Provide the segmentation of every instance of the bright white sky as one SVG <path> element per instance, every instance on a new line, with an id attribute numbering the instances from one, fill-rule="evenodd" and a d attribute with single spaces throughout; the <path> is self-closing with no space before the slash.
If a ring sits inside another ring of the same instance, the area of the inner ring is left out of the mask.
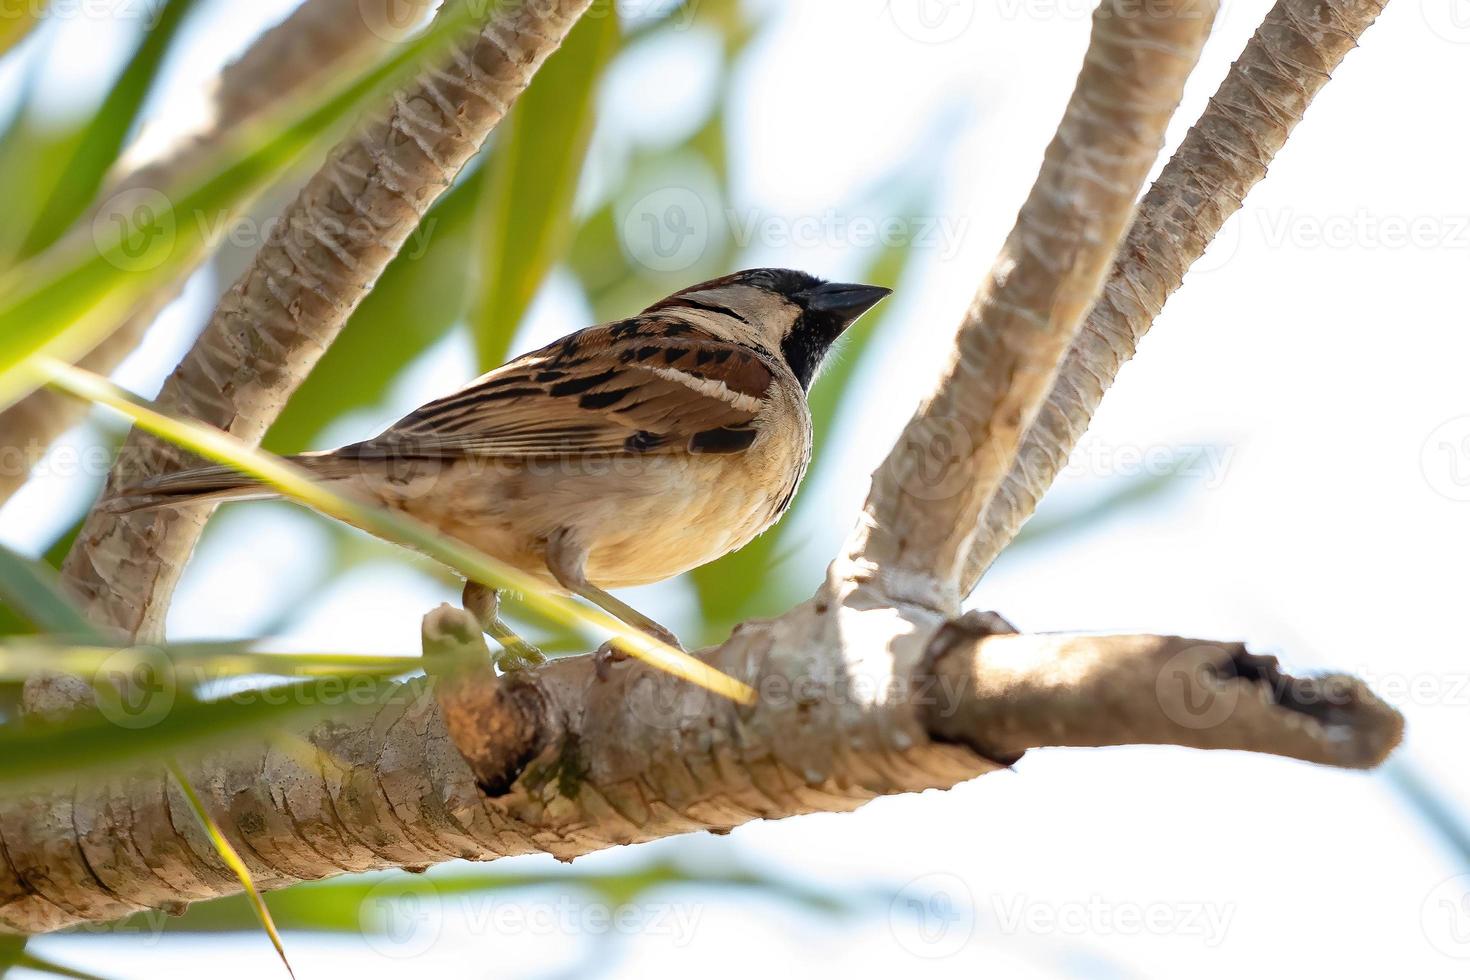
<path id="1" fill-rule="evenodd" d="M 1463 0 L 1396 0 L 1321 96 L 1270 173 L 1176 297 L 1107 401 L 1058 496 L 1085 501 L 1151 451 L 1208 448 L 1210 455 L 1181 492 L 1053 546 L 1002 561 L 973 600 L 1029 629 L 1137 630 L 1245 640 L 1298 668 L 1341 667 L 1374 680 L 1409 716 L 1409 739 L 1399 758 L 1425 771 L 1463 814 L 1470 796 L 1461 750 L 1470 731 L 1465 554 L 1470 554 L 1470 196 L 1466 183 L 1470 17 Z M 738 976 L 777 963 L 820 975 L 917 969 L 940 976 L 1239 977 L 1269 964 L 1269 975 L 1462 977 L 1470 954 L 1470 878 L 1407 811 L 1383 776 L 1352 775 L 1264 757 L 1132 749 L 1033 752 L 1015 768 L 950 792 L 881 801 L 853 815 L 811 817 L 587 859 L 583 868 L 610 868 L 662 854 L 717 864 L 733 856 L 800 881 L 850 893 L 888 886 L 940 912 L 924 935 L 904 904 L 836 922 L 732 893 L 672 893 L 644 911 L 665 925 L 617 943 L 616 974 Z M 902 317 L 846 429 L 839 477 L 810 487 L 836 516 L 855 511 L 871 472 L 920 393 L 1031 182 L 1084 50 L 1091 5 L 1080 0 L 805 0 L 780 7 L 739 73 L 733 132 L 741 213 L 790 223 L 856 197 L 900 162 L 934 175 L 952 243 L 923 250 L 901 294 Z M 497 977 L 575 972 L 593 946 L 583 930 L 507 926 L 484 906 L 446 917 L 442 936 L 409 961 L 359 939 L 290 941 L 298 976 L 399 977 L 493 962 Z M 177 636 L 234 636 L 254 629 L 289 600 L 297 575 L 280 564 L 313 519 L 271 509 L 213 540 L 191 570 L 171 624 Z M 407 565 L 375 565 L 313 602 L 319 610 L 282 639 L 290 647 L 413 650 L 423 609 L 448 597 Z M 257 977 L 278 969 L 261 937 L 166 942 L 166 958 L 138 945 L 61 940 L 39 948 L 108 975 L 194 976 L 204 955 L 216 977 Z M 708 92 L 696 47 L 620 74 L 607 111 L 661 116 L 672 130 Z M 220 28 L 199 35 L 175 70 L 186 92 L 290 3 L 214 4 Z M 1270 4 L 1241 0 L 1225 7 L 1170 137 L 1180 138 Z M 53 88 L 82 94 L 127 48 L 100 26 L 73 20 L 46 73 Z M 219 287 L 201 281 L 121 378 L 151 392 Z M 57 499 L 84 499 L 91 487 L 59 477 L 38 482 L 0 516 L 0 539 L 32 547 L 55 521 Z M 471 374 L 465 344 L 446 342 L 354 437 Z M 761 260 L 839 276 L 862 263 L 864 248 L 839 236 L 831 244 L 772 246 Z M 538 305 L 534 337 L 558 335 L 586 322 L 579 300 L 554 286 Z M 678 584 L 645 590 L 636 600 L 677 623 L 690 607 Z M 832 551 L 846 525 L 812 527 L 812 547 Z M 516 898 L 523 907 L 557 909 L 551 894 Z M 551 862 L 523 858 L 501 867 L 543 871 Z"/>

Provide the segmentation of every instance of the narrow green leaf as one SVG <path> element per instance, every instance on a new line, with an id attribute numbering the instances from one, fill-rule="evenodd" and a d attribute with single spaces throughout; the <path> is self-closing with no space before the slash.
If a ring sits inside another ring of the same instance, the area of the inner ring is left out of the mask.
<path id="1" fill-rule="evenodd" d="M 153 86 L 160 66 L 185 20 L 195 7 L 198 0 L 167 0 L 155 24 L 145 33 L 137 49 L 83 130 L 79 142 L 35 219 L 19 251 L 22 258 L 36 254 L 57 240 L 77 219 L 96 194 L 136 122 L 143 103 Z"/>
<path id="2" fill-rule="evenodd" d="M 307 94 L 245 127 L 216 154 L 214 166 L 172 188 L 140 191 L 138 199 L 94 225 L 91 235 L 67 236 L 53 248 L 0 277 L 0 408 L 14 402 L 35 384 L 34 372 L 25 369 L 27 359 L 43 354 L 71 360 L 92 346 L 151 289 L 181 273 L 205 247 L 208 223 L 200 217 L 225 213 L 272 180 L 337 122 L 457 40 L 473 19 L 486 15 L 479 3 L 448 6 L 429 30 L 409 41 L 391 47 L 387 55 L 334 88 Z"/>
<path id="3" fill-rule="evenodd" d="M 20 952 L 12 965 L 47 975 L 69 978 L 73 980 L 106 980 L 101 976 L 62 965 L 48 959 L 26 952 Z M 0 975 L 4 975 L 4 960 L 0 958 Z"/>
<path id="4" fill-rule="evenodd" d="M 95 629 L 69 599 L 53 569 L 0 546 L 0 599 L 33 627 L 48 634 L 79 638 L 96 637 Z"/>
<path id="5" fill-rule="evenodd" d="M 9 972 L 11 967 L 15 966 L 25 954 L 25 948 L 28 938 L 23 936 L 0 935 L 0 977 L 6 976 Z"/>
<path id="6" fill-rule="evenodd" d="M 618 46 L 620 31 L 615 9 L 607 0 L 599 0 L 570 32 L 561 49 L 554 53 L 504 122 L 485 170 L 486 193 L 480 246 L 482 285 L 471 321 L 482 371 L 492 369 L 504 362 L 510 344 L 534 296 L 566 248 L 572 229 L 572 209 L 594 123 L 594 105 L 598 80 Z"/>
<path id="7" fill-rule="evenodd" d="M 294 979 L 294 972 L 285 953 L 284 947 L 270 912 L 255 884 L 248 867 L 209 812 L 184 772 L 176 762 L 169 761 L 169 769 L 184 793 L 196 818 L 208 836 L 219 857 L 240 882 L 260 925 L 265 931 L 288 973 Z"/>
<path id="8" fill-rule="evenodd" d="M 681 29 L 692 21 L 718 33 L 723 43 L 723 59 L 719 71 L 718 92 L 707 117 L 686 140 L 671 146 L 637 153 L 630 162 L 622 185 L 578 225 L 566 261 L 578 279 L 598 321 L 627 316 L 650 299 L 689 284 L 689 276 L 707 270 L 712 276 L 733 269 L 738 250 L 728 222 L 718 219 L 729 201 L 730 149 L 728 144 L 726 109 L 732 99 L 734 64 L 754 35 L 755 21 L 749 19 L 738 0 L 708 0 L 688 4 L 637 37 Z M 714 182 L 704 203 L 709 217 L 708 236 L 699 259 L 692 268 L 657 272 L 629 259 L 619 226 L 618 203 L 627 197 L 648 192 L 641 182 L 651 175 L 688 173 L 694 167 Z M 634 39 L 624 38 L 625 51 Z"/>
<path id="9" fill-rule="evenodd" d="M 39 21 L 43 11 L 43 4 L 37 0 L 8 6 L 0 14 L 0 55 L 5 54 L 26 37 Z"/>
<path id="10" fill-rule="evenodd" d="M 176 679 L 186 679 L 192 684 L 223 678 L 253 675 L 310 678 L 343 677 L 393 677 L 421 670 L 421 658 L 339 653 L 275 653 L 253 649 L 253 643 L 168 644 L 137 647 L 111 646 L 97 641 L 88 645 L 46 639 L 11 639 L 0 646 L 0 680 L 22 680 L 39 670 L 50 670 L 91 680 L 104 672 L 130 675 L 149 668 L 158 668 Z"/>
<path id="11" fill-rule="evenodd" d="M 55 584 L 55 574 L 78 535 L 85 517 L 76 520 L 52 542 L 43 556 L 38 573 Z M 0 638 L 32 632 L 36 628 L 35 624 L 22 615 L 20 606 L 10 601 L 0 604 Z"/>
<path id="12" fill-rule="evenodd" d="M 580 605 L 567 598 L 548 593 L 534 577 L 440 533 L 413 518 L 340 495 L 292 463 L 246 445 L 226 433 L 191 420 L 170 417 L 100 377 L 58 361 L 37 359 L 34 365 L 46 381 L 81 398 L 110 407 L 131 419 L 138 427 L 214 461 L 228 465 L 325 514 L 422 553 L 460 572 L 469 579 L 517 593 L 525 605 L 571 627 L 588 627 L 611 633 L 628 652 L 653 666 L 738 702 L 752 703 L 754 690 L 693 657 L 627 624 L 596 607 Z"/>
<path id="13" fill-rule="evenodd" d="M 99 686 L 99 707 L 74 711 L 65 721 L 52 725 L 0 726 L 0 787 L 17 793 L 35 784 L 70 781 L 172 756 L 187 756 L 233 744 L 246 735 L 266 733 L 359 708 L 372 709 L 414 695 L 410 686 L 379 678 L 337 676 L 235 693 L 214 701 L 200 700 L 169 671 L 167 661 L 160 660 L 148 669 L 129 676 L 135 687 L 124 692 Z M 107 677 L 117 676 L 108 664 Z"/>
<path id="14" fill-rule="evenodd" d="M 526 873 L 474 870 L 414 876 L 373 874 L 355 875 L 319 883 L 305 883 L 273 893 L 271 903 L 276 923 L 284 932 L 353 933 L 379 933 L 387 926 L 374 914 L 381 901 L 411 895 L 432 895 L 442 899 L 462 895 L 494 894 L 555 887 L 559 894 L 576 888 L 616 907 L 635 903 L 657 889 L 687 887 L 733 890 L 790 903 L 812 913 L 836 916 L 857 912 L 862 896 L 810 888 L 785 878 L 742 867 L 696 869 L 661 860 L 641 868 L 611 873 L 554 872 Z M 240 932 L 257 925 L 248 902 L 239 895 L 193 904 L 183 917 L 169 919 L 162 928 L 171 932 Z M 126 919 L 116 927 L 125 935 L 131 926 Z M 874 888 L 873 898 L 891 898 Z"/>
<path id="15" fill-rule="evenodd" d="M 31 108 L 32 86 L 28 80 L 21 96 L 22 101 L 0 135 L 0 211 L 7 219 L 0 222 L 0 271 L 11 267 L 42 203 L 46 200 L 81 140 L 83 124 L 39 115 Z"/>

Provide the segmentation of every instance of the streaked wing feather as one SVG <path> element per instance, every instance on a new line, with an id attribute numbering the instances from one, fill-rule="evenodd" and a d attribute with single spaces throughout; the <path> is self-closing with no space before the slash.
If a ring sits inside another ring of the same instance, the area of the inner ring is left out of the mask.
<path id="1" fill-rule="evenodd" d="M 377 456 L 445 458 L 466 455 L 520 457 L 663 452 L 740 452 L 753 441 L 753 423 L 774 380 L 773 369 L 756 351 L 697 332 L 681 322 L 644 317 L 585 330 L 510 362 L 454 393 L 423 406 L 374 439 L 338 451 L 355 459 Z"/>

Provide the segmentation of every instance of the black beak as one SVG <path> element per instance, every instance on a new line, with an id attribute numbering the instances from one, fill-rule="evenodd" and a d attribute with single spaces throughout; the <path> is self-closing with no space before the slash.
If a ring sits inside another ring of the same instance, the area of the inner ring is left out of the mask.
<path id="1" fill-rule="evenodd" d="M 892 289 L 870 285 L 846 283 L 828 283 L 806 290 L 798 295 L 808 311 L 832 315 L 845 323 L 851 323 L 891 293 Z"/>

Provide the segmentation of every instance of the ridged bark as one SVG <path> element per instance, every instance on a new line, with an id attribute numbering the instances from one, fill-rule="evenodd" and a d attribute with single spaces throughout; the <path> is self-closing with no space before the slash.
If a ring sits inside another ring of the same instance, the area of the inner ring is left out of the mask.
<path id="1" fill-rule="evenodd" d="M 945 610 L 958 608 L 958 580 L 980 516 L 1016 460 L 1024 432 L 1042 406 L 1062 358 L 1097 295 L 1130 220 L 1137 195 L 1163 143 L 1165 130 L 1210 28 L 1216 7 L 1207 0 L 1142 5 L 1121 0 L 1101 3 L 1094 16 L 1092 40 L 1073 93 L 1029 197 L 958 332 L 954 351 L 931 396 L 922 404 L 875 477 L 863 517 L 848 546 L 854 575 L 882 577 L 892 595 Z"/>
<path id="2" fill-rule="evenodd" d="M 1201 116 L 1145 196 L 1103 292 L 1073 344 L 1041 412 L 1031 424 L 1014 465 L 978 522 L 978 532 L 966 560 L 961 594 L 968 594 L 995 558 L 1015 536 L 1066 463 L 1106 392 L 1187 272 L 1265 172 L 1319 90 L 1386 5 L 1386 0 L 1280 0 L 1266 17 Z"/>
<path id="3" fill-rule="evenodd" d="M 1375 765 L 1399 741 L 1402 719 L 1350 677 L 1296 681 L 1235 645 L 1170 637 L 1000 636 L 974 617 L 951 623 L 835 578 L 818 598 L 773 622 L 747 625 L 706 659 L 761 693 L 757 704 L 744 708 L 637 662 L 621 664 L 601 681 L 590 656 L 562 660 L 496 679 L 483 658 L 480 672 L 373 689 L 379 696 L 298 734 L 202 758 L 186 766 L 189 777 L 264 889 L 346 872 L 543 852 L 565 860 L 600 849 L 702 830 L 720 832 L 749 821 L 853 809 L 879 796 L 951 786 L 1009 764 L 1030 746 L 1144 742 L 1265 751 L 1351 768 Z M 240 887 L 197 826 L 177 785 L 162 770 L 110 775 L 62 792 L 35 792 L 0 803 L 0 931 L 43 932 L 232 893 Z M 450 641 L 484 646 L 475 624 L 455 624 L 465 613 L 445 608 L 429 619 L 425 649 Z M 486 729 L 512 736 L 483 741 Z"/>

